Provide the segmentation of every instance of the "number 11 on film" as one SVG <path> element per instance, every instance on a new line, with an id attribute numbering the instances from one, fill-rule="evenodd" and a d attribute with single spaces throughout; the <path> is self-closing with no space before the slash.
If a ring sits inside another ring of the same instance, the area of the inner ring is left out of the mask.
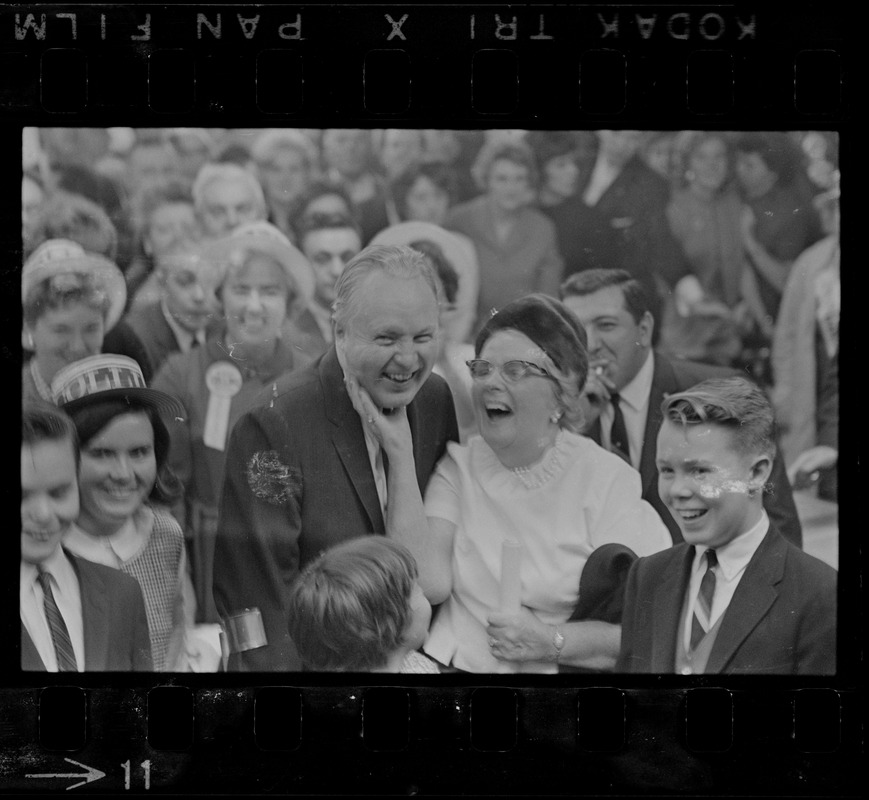
<path id="1" fill-rule="evenodd" d="M 150 771 L 151 763 L 149 759 L 141 762 L 140 766 L 144 774 L 144 786 L 145 790 L 150 790 Z M 131 787 L 131 763 L 129 759 L 121 764 L 125 774 L 124 786 L 125 790 L 129 790 Z"/>

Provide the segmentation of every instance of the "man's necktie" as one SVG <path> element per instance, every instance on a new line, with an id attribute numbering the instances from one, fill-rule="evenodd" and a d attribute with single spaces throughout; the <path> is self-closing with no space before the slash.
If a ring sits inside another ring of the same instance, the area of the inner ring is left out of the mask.
<path id="1" fill-rule="evenodd" d="M 620 405 L 620 395 L 614 391 L 610 396 L 613 412 L 613 419 L 610 431 L 610 450 L 623 458 L 627 463 L 631 463 L 627 431 L 623 414 Z"/>
<path id="2" fill-rule="evenodd" d="M 64 620 L 55 600 L 51 586 L 51 578 L 50 573 L 43 571 L 38 571 L 38 579 L 43 590 L 44 600 L 44 609 L 49 625 L 57 659 L 58 670 L 62 672 L 69 671 L 77 671 L 77 664 L 71 640 Z"/>
<path id="3" fill-rule="evenodd" d="M 716 585 L 716 580 L 714 569 L 717 563 L 717 556 L 715 550 L 707 549 L 705 554 L 707 562 L 707 569 L 702 578 L 692 621 L 691 644 L 691 650 L 695 649 L 710 628 L 712 604 Z"/>

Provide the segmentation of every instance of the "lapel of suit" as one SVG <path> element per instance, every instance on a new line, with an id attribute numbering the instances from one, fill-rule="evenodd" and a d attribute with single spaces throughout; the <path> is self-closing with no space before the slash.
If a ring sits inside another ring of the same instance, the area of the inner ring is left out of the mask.
<path id="1" fill-rule="evenodd" d="M 46 671 L 46 667 L 36 647 L 25 626 L 22 621 L 21 626 L 21 669 L 25 671 Z"/>
<path id="2" fill-rule="evenodd" d="M 782 579 L 786 555 L 786 541 L 771 527 L 749 562 L 723 618 L 706 667 L 706 673 L 722 673 L 740 646 L 770 609 L 778 594 L 776 585 Z"/>
<path id="3" fill-rule="evenodd" d="M 419 391 L 414 399 L 407 407 L 408 420 L 412 436 L 415 465 L 418 484 L 423 494 L 435 461 L 435 452 L 440 443 L 434 435 L 426 435 L 422 428 L 426 418 L 431 415 L 438 415 L 439 411 L 431 408 L 431 404 L 426 403 L 426 384 Z"/>
<path id="4" fill-rule="evenodd" d="M 623 199 L 634 183 L 638 156 L 633 156 L 623 167 L 611 184 L 603 192 L 595 206 L 605 217 L 616 218 L 623 216 Z"/>
<path id="5" fill-rule="evenodd" d="M 676 648 L 676 640 L 681 622 L 681 612 L 694 553 L 693 546 L 683 544 L 673 548 L 673 559 L 678 568 L 665 570 L 665 577 L 658 586 L 654 595 L 651 671 L 658 673 L 673 673 Z"/>
<path id="6" fill-rule="evenodd" d="M 65 551 L 76 572 L 79 584 L 81 599 L 86 671 L 104 671 L 108 662 L 109 626 L 108 600 L 104 583 L 96 570 L 92 570 L 80 559 Z"/>
<path id="7" fill-rule="evenodd" d="M 144 344 L 149 356 L 162 358 L 171 353 L 180 351 L 180 346 L 175 333 L 170 326 L 163 312 L 161 302 L 157 302 L 144 307 L 138 317 L 130 317 L 131 329 L 137 334 Z M 160 365 L 155 365 L 158 369 Z"/>
<path id="8" fill-rule="evenodd" d="M 652 482 L 657 480 L 656 455 L 656 448 L 657 436 L 663 420 L 660 408 L 665 396 L 677 390 L 676 376 L 670 363 L 657 353 L 653 352 L 654 365 L 653 378 L 651 386 L 640 461 L 640 472 L 642 480 L 642 493 L 644 497 Z"/>
<path id="9" fill-rule="evenodd" d="M 344 385 L 343 373 L 333 344 L 322 358 L 319 369 L 327 416 L 335 427 L 332 438 L 337 453 L 369 518 L 371 531 L 384 531 L 385 525 L 360 418 L 354 408 Z"/>
<path id="10" fill-rule="evenodd" d="M 175 352 L 180 351 L 180 344 L 174 331 L 169 324 L 162 310 L 162 306 L 158 303 L 152 310 L 151 328 L 152 334 L 159 344 L 161 348 L 165 348 L 169 352 Z"/>

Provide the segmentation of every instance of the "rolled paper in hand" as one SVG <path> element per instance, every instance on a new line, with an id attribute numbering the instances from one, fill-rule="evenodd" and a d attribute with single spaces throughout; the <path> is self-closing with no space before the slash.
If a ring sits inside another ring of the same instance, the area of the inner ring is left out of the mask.
<path id="1" fill-rule="evenodd" d="M 502 543 L 501 561 L 500 608 L 501 613 L 519 613 L 521 606 L 521 580 L 520 576 L 521 558 L 521 546 L 519 542 L 507 540 Z"/>

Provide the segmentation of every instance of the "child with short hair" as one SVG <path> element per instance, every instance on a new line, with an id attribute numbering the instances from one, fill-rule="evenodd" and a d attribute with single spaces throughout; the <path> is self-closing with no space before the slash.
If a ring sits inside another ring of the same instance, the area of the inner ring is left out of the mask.
<path id="1" fill-rule="evenodd" d="M 770 524 L 761 500 L 775 457 L 773 409 L 759 386 L 741 377 L 706 380 L 688 390 L 668 396 L 662 404 L 663 421 L 657 440 L 658 491 L 683 533 L 683 544 L 636 561 L 629 574 L 623 618 L 621 653 L 615 670 L 641 673 L 834 674 L 836 666 L 836 570 L 792 545 Z"/>
<path id="2" fill-rule="evenodd" d="M 433 662 L 418 652 L 426 636 L 431 616 L 431 608 L 418 583 L 417 565 L 408 550 L 396 542 L 381 536 L 364 536 L 344 542 L 322 553 L 302 570 L 291 588 L 288 602 L 289 614 L 289 632 L 306 669 L 312 671 L 434 673 L 439 671 Z"/>

